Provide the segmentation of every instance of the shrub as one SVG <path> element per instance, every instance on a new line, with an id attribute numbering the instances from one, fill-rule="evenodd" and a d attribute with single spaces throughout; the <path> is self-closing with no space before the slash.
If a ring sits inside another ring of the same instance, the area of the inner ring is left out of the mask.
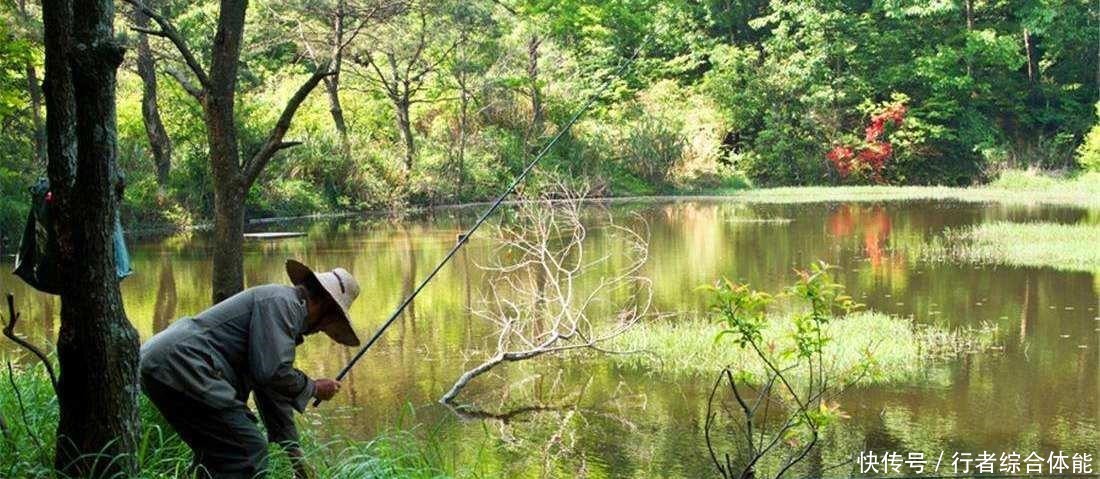
<path id="1" fill-rule="evenodd" d="M 280 216 L 299 216 L 324 211 L 324 201 L 318 188 L 312 184 L 303 180 L 295 179 L 279 179 L 260 183 L 250 190 L 246 205 L 249 217 Z"/>
<path id="2" fill-rule="evenodd" d="M 1093 125 L 1085 137 L 1084 141 L 1077 150 L 1077 164 L 1088 171 L 1100 172 L 1100 122 Z M 1097 109 L 1100 110 L 1100 102 L 1097 102 Z"/>

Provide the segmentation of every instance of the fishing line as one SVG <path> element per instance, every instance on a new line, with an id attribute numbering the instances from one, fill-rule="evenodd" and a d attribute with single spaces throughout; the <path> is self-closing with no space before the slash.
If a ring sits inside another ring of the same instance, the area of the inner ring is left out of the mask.
<path id="1" fill-rule="evenodd" d="M 351 359 L 342 369 L 335 379 L 340 382 L 355 365 L 395 321 L 420 292 L 453 257 L 488 218 L 529 174 L 537 164 L 591 106 L 597 101 L 616 79 L 620 78 L 627 68 L 631 66 L 649 41 L 649 36 L 646 36 L 630 58 L 626 60 L 572 116 L 550 141 L 539 152 L 535 157 L 497 198 L 466 233 L 460 236 L 456 243 L 435 267 L 399 305 L 385 322 L 375 332 L 370 339 Z M 316 408 L 322 400 L 316 399 L 313 404 Z"/>

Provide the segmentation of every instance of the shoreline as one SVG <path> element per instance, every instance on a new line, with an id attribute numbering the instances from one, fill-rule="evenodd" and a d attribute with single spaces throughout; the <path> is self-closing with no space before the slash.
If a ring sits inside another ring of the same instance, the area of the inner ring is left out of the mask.
<path id="1" fill-rule="evenodd" d="M 1067 192 L 1056 188 L 1034 189 L 1015 189 L 992 186 L 966 187 L 920 186 L 805 186 L 801 187 L 779 187 L 723 191 L 719 190 L 647 195 L 606 196 L 586 198 L 587 202 L 609 204 L 637 202 L 738 201 L 749 203 L 774 204 L 941 200 L 977 203 L 999 203 L 1009 205 L 1027 205 L 1038 204 L 1089 209 L 1100 208 L 1100 194 L 1091 195 L 1086 192 Z M 430 213 L 437 211 L 459 210 L 490 205 L 493 201 L 470 201 L 464 202 L 364 210 L 317 213 L 293 216 L 254 218 L 246 219 L 245 228 L 261 225 L 340 218 L 395 216 Z M 211 230 L 214 222 L 205 221 L 191 225 L 147 224 L 125 229 L 126 236 L 142 238 L 170 235 L 185 232 Z M 502 205 L 514 205 L 526 200 L 506 200 Z"/>

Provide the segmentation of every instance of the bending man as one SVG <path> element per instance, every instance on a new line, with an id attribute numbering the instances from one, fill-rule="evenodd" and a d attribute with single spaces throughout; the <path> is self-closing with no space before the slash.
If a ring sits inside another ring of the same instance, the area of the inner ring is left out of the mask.
<path id="1" fill-rule="evenodd" d="M 293 286 L 275 284 L 252 287 L 217 304 L 194 317 L 182 318 L 146 342 L 141 349 L 141 378 L 143 390 L 194 453 L 194 463 L 200 478 L 252 478 L 266 473 L 268 442 L 280 443 L 292 456 L 299 476 L 305 474 L 292 411 L 302 412 L 311 399 L 329 400 L 341 388 L 339 382 L 329 379 L 312 380 L 293 366 L 296 346 L 303 342 L 303 336 L 322 331 L 338 343 L 356 347 L 360 342 L 349 322 L 348 309 L 359 294 L 358 282 L 343 268 L 317 275 L 298 261 L 288 260 L 285 268 Z M 266 441 L 255 425 L 256 419 L 246 404 L 251 392 L 268 433 Z"/>

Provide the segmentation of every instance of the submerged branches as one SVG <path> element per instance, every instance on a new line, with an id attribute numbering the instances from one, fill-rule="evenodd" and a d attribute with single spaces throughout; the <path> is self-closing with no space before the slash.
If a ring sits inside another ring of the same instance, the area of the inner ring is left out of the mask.
<path id="1" fill-rule="evenodd" d="M 10 292 L 7 296 L 8 314 L 9 319 L 3 330 L 3 334 L 18 345 L 29 351 L 37 357 L 44 365 L 49 377 L 54 390 L 56 391 L 57 387 L 57 378 L 52 363 L 47 355 L 42 350 L 15 334 L 14 329 L 21 315 L 15 310 L 14 303 L 14 297 Z"/>
<path id="2" fill-rule="evenodd" d="M 504 363 L 531 359 L 539 356 L 577 350 L 607 352 L 601 345 L 629 329 L 649 314 L 652 298 L 652 282 L 641 273 L 648 259 L 648 232 L 645 223 L 639 219 L 636 226 L 620 225 L 605 211 L 587 218 L 582 210 L 582 195 L 563 188 L 558 194 L 520 203 L 514 219 L 499 226 L 492 262 L 478 267 L 490 274 L 489 285 L 473 314 L 491 325 L 495 339 L 494 352 L 480 364 L 462 374 L 440 401 L 450 404 L 470 381 Z M 594 257 L 588 248 L 595 241 L 615 243 L 610 253 Z"/>

